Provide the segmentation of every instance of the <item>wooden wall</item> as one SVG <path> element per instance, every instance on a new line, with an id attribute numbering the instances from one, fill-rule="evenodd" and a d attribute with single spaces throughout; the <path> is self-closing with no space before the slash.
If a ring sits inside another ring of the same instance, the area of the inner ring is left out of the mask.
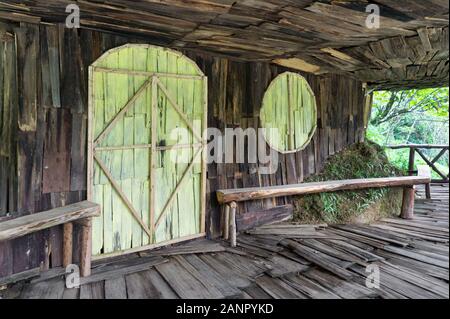
<path id="1" fill-rule="evenodd" d="M 17 128 L 13 123 L 17 123 L 17 100 L 18 96 L 17 92 L 16 69 L 15 61 L 16 57 L 14 37 L 11 28 L 7 25 L 0 24 L 0 221 L 6 218 L 8 212 L 12 212 L 16 211 L 17 197 L 17 155 L 15 151 Z M 10 257 L 12 254 L 12 246 L 8 243 L 0 243 L 0 274 L 11 272 L 12 268 Z"/>
<path id="2" fill-rule="evenodd" d="M 6 28 L 2 28 L 0 23 L 0 219 L 9 212 L 16 210 L 17 195 L 16 188 L 17 175 L 16 170 L 16 161 L 15 143 L 16 131 L 13 123 L 17 123 L 17 112 L 16 108 L 17 102 L 17 94 L 16 67 L 15 63 L 16 57 L 14 38 L 13 34 Z"/>
<path id="3" fill-rule="evenodd" d="M 17 56 L 18 102 L 16 106 L 17 120 L 11 126 L 17 140 L 18 190 L 17 208 L 12 215 L 24 215 L 80 201 L 86 197 L 86 136 L 88 67 L 106 50 L 127 43 L 144 43 L 145 40 L 81 29 L 67 29 L 62 26 L 38 25 L 23 23 L 14 25 L 17 42 Z M 220 188 L 275 185 L 301 182 L 306 176 L 319 172 L 327 157 L 354 142 L 362 140 L 364 135 L 363 120 L 364 98 L 362 83 L 352 79 L 337 75 L 320 76 L 305 75 L 317 98 L 318 112 L 318 128 L 312 141 L 306 149 L 295 154 L 279 155 L 280 161 L 278 172 L 272 175 L 258 175 L 256 164 L 209 164 L 208 171 L 207 202 L 207 230 L 211 238 L 220 235 L 220 214 L 214 191 Z M 264 63 L 245 63 L 186 51 L 187 55 L 196 61 L 205 74 L 209 77 L 209 90 L 208 125 L 222 130 L 226 127 L 258 127 L 259 113 L 263 95 L 271 80 L 286 69 Z M 15 272 L 38 266 L 49 267 L 61 265 L 61 228 L 56 228 L 0 245 L 0 277 Z M 289 199 L 280 199 L 243 204 L 240 208 L 240 213 L 262 210 L 288 203 Z M 7 170 L 4 159 L 0 157 L 0 171 Z M 4 193 L 0 192 L 0 205 L 6 201 Z"/>

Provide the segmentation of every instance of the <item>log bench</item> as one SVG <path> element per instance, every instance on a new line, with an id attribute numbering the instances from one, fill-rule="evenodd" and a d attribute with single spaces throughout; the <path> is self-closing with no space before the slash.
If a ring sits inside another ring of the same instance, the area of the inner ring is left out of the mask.
<path id="1" fill-rule="evenodd" d="M 409 176 L 405 177 L 394 177 L 382 178 L 360 179 L 308 183 L 266 187 L 259 187 L 235 189 L 217 190 L 216 193 L 219 204 L 225 204 L 223 232 L 224 239 L 229 239 L 232 247 L 236 246 L 236 214 L 237 202 L 298 195 L 306 195 L 326 192 L 347 191 L 374 188 L 399 187 L 403 188 L 403 196 L 401 217 L 405 219 L 412 219 L 414 208 L 415 185 L 429 184 L 431 182 L 430 177 L 418 176 Z"/>
<path id="2" fill-rule="evenodd" d="M 23 216 L 0 222 L 0 242 L 14 239 L 32 233 L 63 224 L 63 266 L 66 267 L 72 263 L 73 245 L 73 223 L 81 224 L 80 257 L 80 276 L 85 277 L 90 276 L 91 266 L 92 228 L 92 217 L 100 216 L 100 205 L 87 201 L 84 201 L 58 208 Z"/>

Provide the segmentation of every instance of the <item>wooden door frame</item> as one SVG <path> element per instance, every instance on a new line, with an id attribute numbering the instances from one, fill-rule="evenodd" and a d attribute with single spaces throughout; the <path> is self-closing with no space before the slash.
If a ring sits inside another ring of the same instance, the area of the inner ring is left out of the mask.
<path id="1" fill-rule="evenodd" d="M 155 229 L 154 212 L 154 206 L 150 203 L 154 203 L 155 181 L 155 154 L 159 149 L 156 145 L 156 139 L 153 138 L 156 134 L 155 116 L 157 103 L 156 96 L 159 78 L 162 77 L 202 80 L 203 92 L 202 102 L 203 112 L 199 150 L 201 157 L 201 174 L 200 197 L 200 226 L 199 233 L 172 239 L 156 243 L 152 243 L 152 237 L 149 235 L 150 244 L 124 250 L 92 256 L 92 260 L 96 260 L 133 253 L 165 246 L 206 236 L 206 186 L 207 164 L 206 160 L 207 150 L 207 142 L 206 138 L 208 102 L 208 78 L 204 75 L 182 75 L 167 73 L 134 71 L 122 69 L 113 69 L 98 67 L 93 63 L 88 70 L 89 77 L 88 88 L 89 92 L 88 99 L 88 130 L 87 153 L 87 199 L 93 201 L 93 184 L 95 157 L 95 143 L 93 135 L 94 87 L 94 71 L 119 74 L 124 73 L 133 75 L 148 76 L 151 81 L 152 97 L 151 108 L 152 116 L 152 133 L 151 143 L 145 147 L 151 149 L 150 160 L 150 184 L 149 209 L 150 217 L 149 221 L 150 225 L 149 229 L 154 236 Z M 134 45 L 126 45 L 107 51 L 104 55 L 124 47 L 131 47 Z M 194 142 L 188 146 L 196 149 Z M 196 63 L 183 55 L 187 59 L 196 65 Z M 192 134 L 195 140 L 195 133 Z M 144 82 L 143 87 L 147 85 Z M 196 159 L 193 156 L 192 161 Z M 149 44 L 147 47 L 152 48 Z"/>

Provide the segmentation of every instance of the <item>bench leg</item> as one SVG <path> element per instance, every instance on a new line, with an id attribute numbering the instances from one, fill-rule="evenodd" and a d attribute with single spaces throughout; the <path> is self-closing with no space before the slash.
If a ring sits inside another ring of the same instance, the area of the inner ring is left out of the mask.
<path id="1" fill-rule="evenodd" d="M 425 184 L 425 189 L 426 197 L 427 199 L 431 199 L 432 198 L 431 193 L 431 184 L 429 183 L 427 184 Z"/>
<path id="2" fill-rule="evenodd" d="M 229 223 L 230 243 L 231 247 L 236 247 L 237 243 L 236 240 L 237 242 L 236 236 L 237 238 L 236 219 L 236 211 L 237 205 L 235 202 L 231 202 L 230 204 L 230 208 Z"/>
<path id="3" fill-rule="evenodd" d="M 229 234 L 230 216 L 230 207 L 229 205 L 225 205 L 224 211 L 223 224 L 223 236 L 224 240 L 228 240 L 229 238 Z"/>
<path id="4" fill-rule="evenodd" d="M 73 251 L 73 224 L 71 223 L 67 223 L 63 225 L 63 266 L 66 267 L 71 264 L 73 263 L 73 255 L 72 257 Z"/>
<path id="5" fill-rule="evenodd" d="M 81 224 L 81 246 L 80 267 L 81 277 L 86 277 L 90 276 L 91 272 L 91 265 L 92 243 L 92 219 L 87 217 Z"/>
<path id="6" fill-rule="evenodd" d="M 413 186 L 409 186 L 411 187 L 404 187 L 403 192 L 403 198 L 402 207 L 401 218 L 406 219 L 413 219 L 414 211 L 415 190 Z"/>

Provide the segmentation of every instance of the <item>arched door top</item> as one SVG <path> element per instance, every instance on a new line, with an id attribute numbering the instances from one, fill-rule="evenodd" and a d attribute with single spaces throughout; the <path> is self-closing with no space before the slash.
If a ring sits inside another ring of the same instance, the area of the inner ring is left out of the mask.
<path id="1" fill-rule="evenodd" d="M 167 69 L 175 69 L 174 75 L 181 76 L 195 76 L 204 77 L 204 74 L 195 62 L 180 52 L 172 49 L 145 44 L 126 44 L 107 51 L 90 66 L 94 68 L 100 68 L 116 69 L 120 74 L 120 70 L 133 71 L 137 73 L 142 72 L 142 75 L 151 75 L 146 73 L 163 73 L 167 74 Z M 160 60 L 167 61 L 167 64 L 158 64 Z M 120 59 L 120 65 L 116 66 L 119 59 Z"/>

